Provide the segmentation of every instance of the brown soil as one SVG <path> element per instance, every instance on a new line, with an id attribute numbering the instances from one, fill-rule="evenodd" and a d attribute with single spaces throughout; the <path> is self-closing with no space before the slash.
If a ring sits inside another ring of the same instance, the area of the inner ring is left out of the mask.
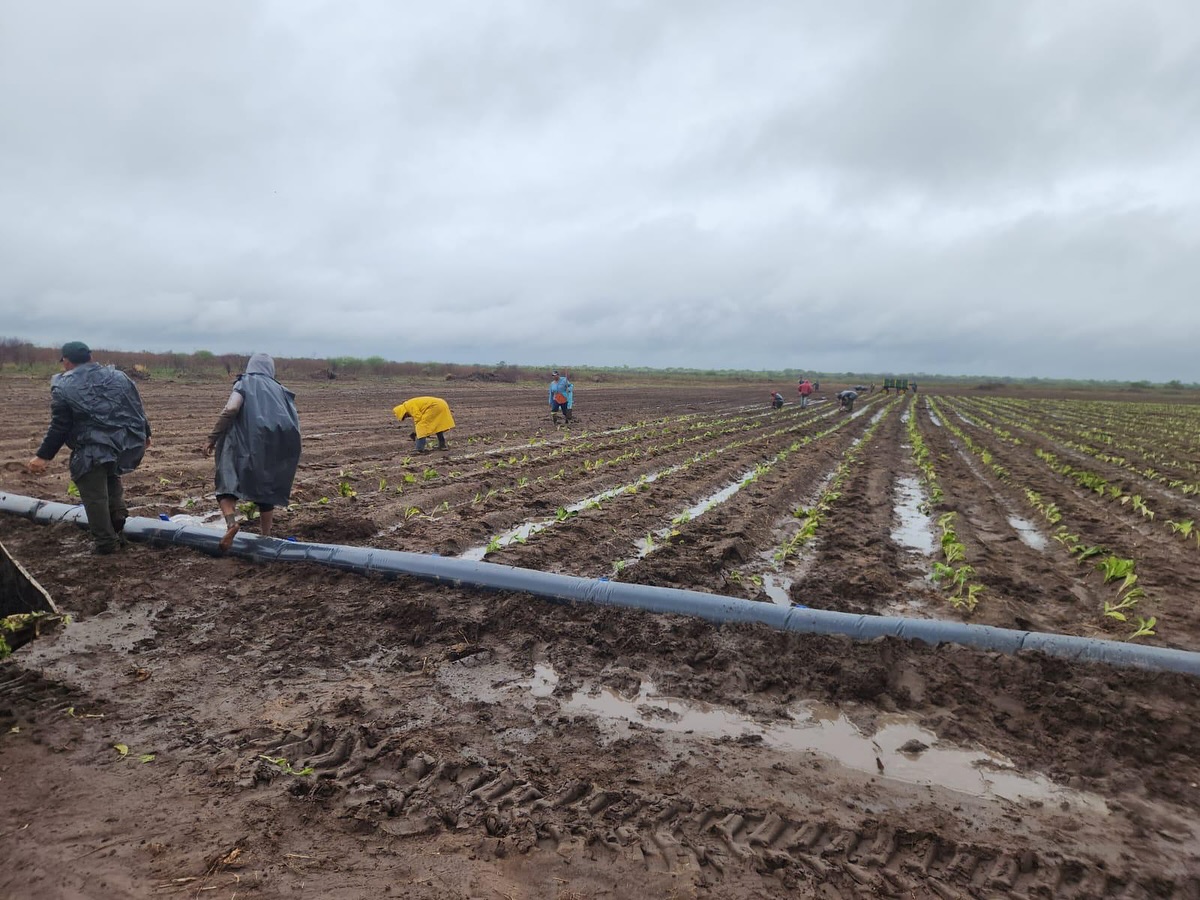
<path id="1" fill-rule="evenodd" d="M 265 564 L 140 543 L 116 558 L 91 557 L 84 532 L 0 515 L 0 540 L 75 620 L 0 662 L 0 897 L 514 897 L 1200 897 L 1198 689 L 1194 678 L 892 640 L 864 643 L 631 611 L 549 603 L 529 596 L 358 575 L 313 565 Z M 489 561 L 570 574 L 678 587 L 769 602 L 765 577 L 787 578 L 794 603 L 855 612 L 920 615 L 1119 639 L 1129 631 L 1101 614 L 1112 588 L 1053 541 L 1035 550 L 1008 523 L 1013 514 L 1034 520 L 1024 489 L 1053 500 L 1082 539 L 1136 557 L 1161 645 L 1200 650 L 1199 556 L 1166 528 L 1079 488 L 1033 455 L 1049 428 L 1031 422 L 1020 446 L 954 418 L 1011 476 L 1001 480 L 923 405 L 875 395 L 851 419 L 824 405 L 767 410 L 769 388 L 584 386 L 572 429 L 554 428 L 540 387 L 485 383 L 386 385 L 362 382 L 297 385 L 306 443 L 292 508 L 277 515 L 279 537 L 455 555 L 534 519 L 548 528 L 487 555 Z M 156 431 L 147 462 L 125 482 L 135 516 L 212 512 L 211 463 L 199 451 L 227 385 L 147 382 L 141 388 Z M 956 611 L 928 578 L 932 560 L 895 539 L 897 480 L 915 477 L 903 415 L 916 415 L 960 536 L 985 591 L 975 612 Z M 45 427 L 46 385 L 9 379 L 1 402 L 3 491 L 68 501 L 64 461 L 38 479 L 21 471 Z M 411 395 L 444 395 L 457 418 L 449 453 L 417 457 L 389 409 Z M 850 448 L 858 451 L 814 540 L 781 567 L 772 557 Z M 1013 429 L 969 393 L 940 399 L 942 412 Z M 682 512 L 755 470 L 760 473 L 724 502 L 690 518 Z M 570 514 L 570 505 L 638 482 L 653 479 Z M 982 765 L 934 754 L 956 750 L 990 754 Z M 1162 496 L 1178 520 L 1191 497 Z M 638 559 L 638 540 L 658 531 L 653 552 Z M 816 734 L 843 735 L 821 751 L 809 749 Z M 898 749 L 888 729 L 914 735 Z"/>

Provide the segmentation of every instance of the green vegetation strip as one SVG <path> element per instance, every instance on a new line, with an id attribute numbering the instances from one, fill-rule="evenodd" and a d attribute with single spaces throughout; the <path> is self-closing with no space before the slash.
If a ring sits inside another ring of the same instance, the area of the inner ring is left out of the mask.
<path id="1" fill-rule="evenodd" d="M 1088 545 L 1066 525 L 1061 524 L 1065 515 L 1057 503 L 1046 500 L 1039 492 L 1027 487 L 1022 489 L 1027 503 L 1051 525 L 1058 526 L 1053 538 L 1079 563 L 1097 557 L 1096 569 L 1103 572 L 1103 583 L 1108 584 L 1116 583 L 1116 601 L 1104 601 L 1103 616 L 1125 623 L 1140 600 L 1146 596 L 1144 591 L 1138 584 L 1135 559 L 1118 557 L 1099 545 Z M 1135 627 L 1127 637 L 1131 639 L 1156 635 L 1157 616 L 1138 616 Z M 1000 436 L 1015 446 L 1022 446 L 1021 440 L 1010 434 L 1002 435 L 987 419 L 987 415 L 974 411 L 972 417 L 976 427 Z M 1045 452 L 1034 448 L 1035 457 L 1049 465 L 1049 460 L 1039 455 Z"/>
<path id="2" fill-rule="evenodd" d="M 959 538 L 954 527 L 956 513 L 948 510 L 936 520 L 941 532 L 939 546 L 944 561 L 933 561 L 932 579 L 947 591 L 947 600 L 956 609 L 974 611 L 985 588 L 983 584 L 971 581 L 977 570 L 965 560 L 966 548 Z M 932 454 L 919 429 L 915 395 L 909 402 L 907 430 L 914 462 L 920 472 L 929 494 L 929 504 L 931 508 L 939 507 L 945 498 L 932 461 Z M 930 402 L 930 412 L 939 417 L 945 427 L 949 427 L 946 419 Z"/>

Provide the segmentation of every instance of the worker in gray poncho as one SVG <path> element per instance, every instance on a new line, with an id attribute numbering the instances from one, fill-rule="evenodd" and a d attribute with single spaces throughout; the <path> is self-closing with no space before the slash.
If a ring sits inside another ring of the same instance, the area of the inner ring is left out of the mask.
<path id="1" fill-rule="evenodd" d="M 262 536 L 271 536 L 274 507 L 288 504 L 301 449 L 301 435 L 293 393 L 275 380 L 275 366 L 272 358 L 263 352 L 251 356 L 244 373 L 239 376 L 228 400 L 208 438 L 205 455 L 216 452 L 215 484 L 217 497 L 227 530 L 219 545 L 223 553 L 229 549 L 237 533 L 236 504 L 238 500 L 254 502 L 260 514 Z"/>
<path id="2" fill-rule="evenodd" d="M 41 474 L 64 444 L 72 448 L 69 470 L 86 512 L 96 554 L 111 554 L 129 543 L 122 534 L 128 514 L 121 477 L 138 467 L 149 444 L 151 431 L 136 385 L 121 371 L 93 362 L 89 346 L 74 340 L 63 346 L 60 360 L 64 370 L 51 381 L 51 422 L 42 443 L 28 465 L 30 473 Z"/>

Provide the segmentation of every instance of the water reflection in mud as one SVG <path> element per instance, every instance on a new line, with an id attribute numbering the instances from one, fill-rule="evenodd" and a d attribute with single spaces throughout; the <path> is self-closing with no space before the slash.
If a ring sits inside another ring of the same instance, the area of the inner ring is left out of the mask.
<path id="1" fill-rule="evenodd" d="M 1017 515 L 1008 515 L 1007 520 L 1017 533 L 1021 541 L 1034 550 L 1045 550 L 1048 545 L 1047 540 L 1034 523 Z"/>
<path id="2" fill-rule="evenodd" d="M 543 698 L 551 696 L 559 681 L 559 677 L 552 667 L 542 665 L 535 665 L 533 677 L 528 684 L 531 694 L 536 698 Z"/>
<path id="3" fill-rule="evenodd" d="M 1007 758 L 980 750 L 967 750 L 944 746 L 934 734 L 901 715 L 881 715 L 875 734 L 864 734 L 835 707 L 807 703 L 792 710 L 789 721 L 762 723 L 727 708 L 659 696 L 653 683 L 643 680 L 635 697 L 628 697 L 604 687 L 578 691 L 560 701 L 562 712 L 588 715 L 614 723 L 618 731 L 629 724 L 668 732 L 715 738 L 757 738 L 765 746 L 787 752 L 816 753 L 836 759 L 843 766 L 879 777 L 919 785 L 937 786 L 977 796 L 989 796 L 1012 800 L 1066 801 L 1095 813 L 1108 813 L 1101 797 L 1063 788 L 1042 777 L 1019 774 Z M 550 697 L 558 683 L 558 676 L 549 666 L 537 665 L 532 679 L 524 683 L 534 697 Z"/>
<path id="4" fill-rule="evenodd" d="M 458 558 L 475 561 L 482 561 L 488 552 L 506 547 L 514 543 L 524 543 L 529 537 L 565 520 L 557 517 L 548 517 L 524 523 L 493 538 L 489 544 L 472 547 L 463 551 Z M 680 469 L 683 466 L 677 465 L 641 476 L 637 481 L 609 489 L 592 496 L 565 506 L 564 511 L 568 518 L 591 506 L 600 504 L 630 489 L 638 489 Z"/>
<path id="5" fill-rule="evenodd" d="M 771 573 L 764 573 L 762 577 L 761 589 L 775 604 L 791 608 L 792 604 L 790 594 L 790 588 L 793 582 L 792 578 L 782 575 Z"/>
<path id="6" fill-rule="evenodd" d="M 636 554 L 634 558 L 625 560 L 625 564 L 631 564 L 645 557 L 656 550 L 660 542 L 669 538 L 677 525 L 687 522 L 703 514 L 712 508 L 728 500 L 760 474 L 761 468 L 757 466 L 746 472 L 736 480 L 685 509 L 673 518 L 673 525 L 655 530 L 646 536 L 635 541 Z M 767 462 L 766 466 L 772 465 L 780 459 L 778 455 Z"/>
<path id="7" fill-rule="evenodd" d="M 938 415 L 933 409 L 930 399 L 927 396 L 924 400 L 924 406 L 931 422 L 936 427 L 942 427 L 942 423 Z"/>
<path id="8" fill-rule="evenodd" d="M 925 511 L 927 507 L 927 498 L 923 488 L 916 477 L 907 476 L 897 479 L 895 490 L 895 510 L 897 521 L 891 533 L 892 540 L 899 545 L 918 551 L 928 556 L 934 552 L 935 546 L 933 521 Z"/>
<path id="9" fill-rule="evenodd" d="M 22 649 L 23 663 L 28 666 L 40 668 L 55 665 L 57 675 L 63 677 L 75 677 L 81 662 L 87 660 L 89 654 L 98 651 L 111 651 L 121 654 L 133 653 L 141 643 L 155 638 L 157 630 L 152 623 L 156 615 L 166 606 L 166 602 L 152 602 L 119 607 L 113 606 L 100 613 L 72 623 L 60 631 L 53 642 L 35 642 Z"/>

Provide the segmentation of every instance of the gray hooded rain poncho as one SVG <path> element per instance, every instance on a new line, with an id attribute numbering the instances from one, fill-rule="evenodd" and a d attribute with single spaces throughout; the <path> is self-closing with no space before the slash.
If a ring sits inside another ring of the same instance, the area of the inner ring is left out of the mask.
<path id="1" fill-rule="evenodd" d="M 70 471 L 72 479 L 77 480 L 99 465 L 116 462 L 119 475 L 131 472 L 141 463 L 150 431 L 138 391 L 126 375 L 112 367 L 90 362 L 54 376 L 51 382 L 52 425 L 38 453 L 41 458 L 52 459 L 64 442 L 71 448 Z"/>
<path id="2" fill-rule="evenodd" d="M 273 359 L 265 352 L 252 355 L 245 371 L 234 384 L 233 392 L 210 439 L 215 445 L 216 466 L 215 475 L 216 494 L 234 495 L 242 500 L 282 507 L 288 503 L 301 449 L 301 434 L 293 393 L 276 381 Z"/>

